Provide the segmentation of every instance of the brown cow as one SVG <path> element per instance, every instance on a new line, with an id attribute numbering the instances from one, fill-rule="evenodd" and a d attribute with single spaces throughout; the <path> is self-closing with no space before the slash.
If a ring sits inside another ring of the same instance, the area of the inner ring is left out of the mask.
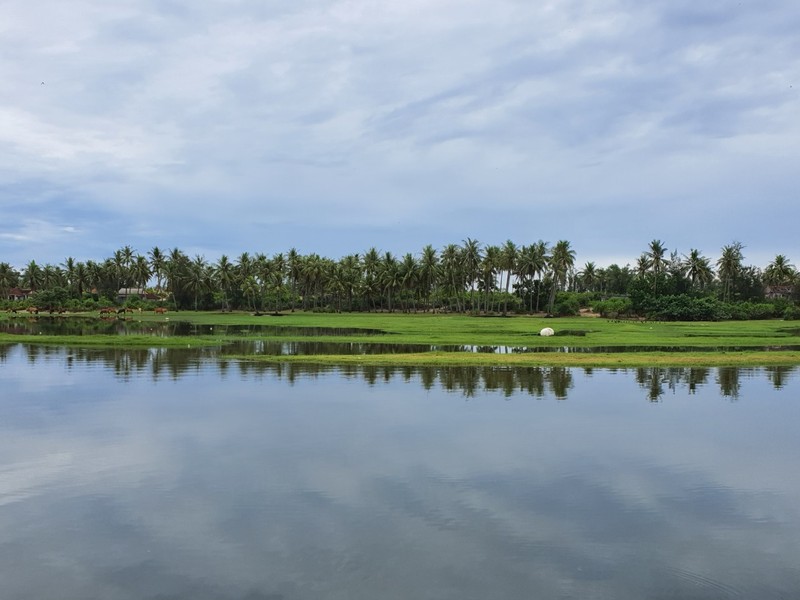
<path id="1" fill-rule="evenodd" d="M 28 313 L 33 314 L 38 314 L 39 312 L 39 308 L 34 306 L 32 306 L 25 309 Z"/>
<path id="2" fill-rule="evenodd" d="M 104 307 L 99 309 L 99 313 L 102 315 L 107 314 L 112 314 L 116 313 L 116 308 L 112 307 Z"/>
<path id="3" fill-rule="evenodd" d="M 167 312 L 167 308 L 165 307 L 157 307 L 153 309 L 155 314 L 164 314 Z"/>

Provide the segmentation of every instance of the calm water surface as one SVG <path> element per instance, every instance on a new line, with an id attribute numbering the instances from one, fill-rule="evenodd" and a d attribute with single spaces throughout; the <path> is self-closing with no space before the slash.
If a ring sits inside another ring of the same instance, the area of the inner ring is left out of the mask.
<path id="1" fill-rule="evenodd" d="M 353 368 L 329 370 L 310 366 L 264 365 L 223 360 L 210 350 L 102 351 L 0 346 L 0 597 L 12 599 L 204 600 L 409 599 L 791 599 L 800 597 L 800 433 L 800 372 L 796 369 L 631 369 Z"/>

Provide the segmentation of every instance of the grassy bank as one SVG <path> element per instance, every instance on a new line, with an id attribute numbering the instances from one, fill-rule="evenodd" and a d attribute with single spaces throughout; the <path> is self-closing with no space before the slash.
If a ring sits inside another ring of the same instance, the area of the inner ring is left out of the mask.
<path id="1" fill-rule="evenodd" d="M 800 364 L 800 352 L 786 349 L 763 350 L 763 348 L 800 345 L 800 323 L 780 321 L 745 321 L 704 323 L 622 322 L 586 317 L 551 319 L 540 317 L 477 317 L 450 315 L 384 313 L 352 314 L 291 313 L 280 316 L 202 312 L 171 312 L 166 315 L 140 314 L 131 318 L 146 323 L 186 321 L 206 326 L 267 326 L 281 329 L 260 331 L 256 328 L 243 334 L 182 337 L 156 337 L 145 335 L 32 335 L 0 334 L 0 343 L 22 342 L 27 343 L 102 347 L 185 346 L 214 346 L 239 339 L 294 340 L 337 342 L 364 342 L 394 344 L 537 347 L 613 348 L 628 347 L 653 351 L 629 353 L 530 353 L 498 354 L 467 352 L 433 352 L 360 356 L 325 355 L 303 356 L 242 356 L 249 359 L 328 363 L 443 365 L 452 364 L 640 366 L 645 365 L 777 365 Z M 292 328 L 337 328 L 336 335 L 309 334 Z M 558 335 L 548 338 L 537 335 L 542 327 L 552 327 Z M 16 319 L 23 320 L 28 318 L 3 315 L 0 321 Z M 680 348 L 680 352 L 660 352 L 660 348 Z"/>

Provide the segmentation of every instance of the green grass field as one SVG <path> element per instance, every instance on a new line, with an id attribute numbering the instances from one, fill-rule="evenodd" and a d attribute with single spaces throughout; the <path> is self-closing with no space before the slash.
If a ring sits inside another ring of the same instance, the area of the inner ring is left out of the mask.
<path id="1" fill-rule="evenodd" d="M 384 333 L 366 336 L 348 331 L 336 336 L 310 336 L 287 328 L 278 335 L 247 334 L 247 339 L 274 339 L 336 342 L 368 341 L 373 343 L 529 347 L 626 347 L 649 348 L 647 352 L 613 353 L 591 353 L 485 354 L 469 352 L 426 352 L 422 353 L 360 356 L 325 355 L 305 356 L 241 356 L 246 359 L 307 361 L 322 363 L 397 364 L 434 365 L 457 364 L 638 366 L 643 365 L 769 365 L 800 364 L 800 351 L 780 347 L 800 345 L 800 323 L 781 321 L 747 321 L 704 323 L 620 322 L 588 317 L 550 319 L 522 316 L 507 317 L 475 317 L 460 315 L 361 313 L 353 314 L 288 313 L 281 316 L 181 311 L 164 315 L 136 314 L 131 318 L 145 322 L 187 321 L 204 325 L 253 325 L 370 330 L 379 330 Z M 143 335 L 110 336 L 104 335 L 57 336 L 0 334 L 0 343 L 18 342 L 62 345 L 132 347 L 153 346 L 218 345 L 237 338 L 208 335 L 192 337 L 151 337 Z M 558 335 L 548 338 L 537 335 L 543 327 L 552 327 Z M 3 315 L 0 321 L 27 318 Z M 663 351 L 665 347 L 682 348 L 683 352 Z"/>

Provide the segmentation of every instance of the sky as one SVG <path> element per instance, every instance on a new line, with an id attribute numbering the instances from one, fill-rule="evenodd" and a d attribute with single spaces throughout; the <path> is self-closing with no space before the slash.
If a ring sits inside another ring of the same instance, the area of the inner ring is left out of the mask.
<path id="1" fill-rule="evenodd" d="M 683 255 L 696 247 L 715 262 L 724 244 L 743 242 L 745 263 L 764 267 L 778 252 L 800 265 L 800 205 L 797 201 L 800 128 L 800 5 L 794 0 L 731 1 L 635 0 L 399 0 L 244 0 L 179 2 L 175 0 L 6 0 L 0 6 L 0 260 L 21 267 L 30 260 L 58 265 L 67 258 L 102 260 L 126 244 L 145 255 L 152 247 L 175 248 L 215 261 L 221 254 L 299 252 L 336 258 L 374 248 L 401 254 L 476 238 L 482 245 L 570 240 L 578 264 L 632 263 L 654 238 Z"/>

